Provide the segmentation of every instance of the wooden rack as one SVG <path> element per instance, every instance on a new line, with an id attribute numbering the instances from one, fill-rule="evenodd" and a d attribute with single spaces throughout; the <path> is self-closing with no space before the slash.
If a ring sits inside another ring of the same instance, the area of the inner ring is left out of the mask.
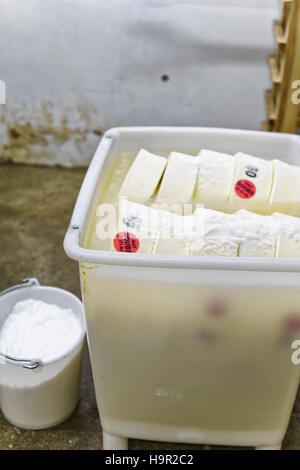
<path id="1" fill-rule="evenodd" d="M 277 47 L 275 55 L 270 56 L 269 60 L 269 64 L 273 86 L 272 90 L 266 90 L 266 100 L 268 120 L 262 124 L 262 129 L 266 131 L 272 131 L 294 133 L 300 126 L 300 105 L 292 102 L 293 95 L 299 88 L 299 83 L 296 89 L 294 82 L 300 79 L 300 0 L 282 0 L 282 19 L 274 21 L 274 29 Z M 297 95 L 298 99 L 300 98 L 300 91 Z"/>

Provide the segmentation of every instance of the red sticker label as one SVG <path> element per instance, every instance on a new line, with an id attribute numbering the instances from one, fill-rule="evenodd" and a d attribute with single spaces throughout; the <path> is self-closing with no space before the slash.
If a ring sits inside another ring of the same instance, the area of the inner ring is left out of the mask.
<path id="1" fill-rule="evenodd" d="M 238 196 L 243 199 L 247 199 L 251 198 L 255 195 L 256 191 L 256 187 L 255 184 L 248 180 L 239 180 L 235 185 L 235 191 L 237 195 Z"/>
<path id="2" fill-rule="evenodd" d="M 285 319 L 284 324 L 286 330 L 290 332 L 296 332 L 300 331 L 300 315 L 296 314 L 291 314 Z"/>
<path id="3" fill-rule="evenodd" d="M 225 301 L 217 300 L 213 300 L 206 305 L 206 310 L 208 314 L 214 317 L 220 317 L 224 316 L 227 312 L 227 305 Z"/>
<path id="4" fill-rule="evenodd" d="M 116 250 L 116 251 L 120 252 L 135 253 L 139 248 L 139 241 L 137 237 L 133 234 L 129 232 L 120 232 L 115 236 L 114 241 L 114 246 Z"/>

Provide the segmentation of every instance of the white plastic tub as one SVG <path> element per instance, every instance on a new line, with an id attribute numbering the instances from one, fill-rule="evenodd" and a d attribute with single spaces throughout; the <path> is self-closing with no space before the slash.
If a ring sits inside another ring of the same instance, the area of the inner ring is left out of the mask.
<path id="1" fill-rule="evenodd" d="M 76 296 L 65 290 L 49 286 L 40 286 L 37 280 L 30 279 L 22 285 L 11 288 L 0 294 L 0 326 L 12 310 L 14 305 L 19 301 L 31 298 L 58 305 L 63 308 L 71 308 L 79 318 L 82 326 L 82 333 L 77 343 L 63 356 L 59 356 L 54 360 L 42 362 L 37 358 L 20 358 L 12 360 L 2 357 L 5 351 L 0 343 L 0 407 L 7 420 L 16 426 L 27 429 L 43 429 L 52 427 L 64 421 L 71 415 L 78 403 L 80 391 L 81 365 L 82 350 L 85 333 L 85 327 L 82 302 Z"/>
<path id="2" fill-rule="evenodd" d="M 138 151 L 142 146 L 150 151 L 178 151 L 196 153 L 203 147 L 230 153 L 241 151 L 263 157 L 278 158 L 293 164 L 300 164 L 300 140 L 298 136 L 270 133 L 217 129 L 193 128 L 152 128 L 114 128 L 105 134 L 91 163 L 78 198 L 64 244 L 66 253 L 80 263 L 80 274 L 96 393 L 104 434 L 104 449 L 123 449 L 127 448 L 127 438 L 134 438 L 180 442 L 254 446 L 258 448 L 280 448 L 289 420 L 299 381 L 299 367 L 291 362 L 293 340 L 300 337 L 300 331 L 290 331 L 289 318 L 300 315 L 300 259 L 284 259 L 199 257 L 184 257 L 96 251 L 84 248 L 89 222 L 97 203 L 104 175 L 116 155 L 121 151 Z"/>

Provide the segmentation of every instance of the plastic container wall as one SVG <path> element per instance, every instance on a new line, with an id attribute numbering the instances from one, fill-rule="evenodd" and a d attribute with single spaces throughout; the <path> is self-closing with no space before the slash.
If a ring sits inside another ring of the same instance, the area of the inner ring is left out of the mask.
<path id="1" fill-rule="evenodd" d="M 177 151 L 196 152 L 202 147 L 232 153 L 238 150 L 269 158 L 278 158 L 297 165 L 299 153 L 299 139 L 295 136 L 215 129 L 179 128 L 127 128 L 109 131 L 100 145 L 82 187 L 65 240 L 66 253 L 79 261 L 82 292 L 84 302 L 96 395 L 104 433 L 115 436 L 180 442 L 279 447 L 286 431 L 299 382 L 299 367 L 292 363 L 292 342 L 300 336 L 293 319 L 299 316 L 300 302 L 300 262 L 295 259 L 283 259 L 200 257 L 157 256 L 106 252 L 85 249 L 84 244 L 90 217 L 96 206 L 102 179 L 111 161 L 120 150 L 138 150 L 143 147 L 150 151 Z"/>
<path id="2" fill-rule="evenodd" d="M 300 294 L 296 287 L 300 280 L 299 275 L 269 273 L 266 280 L 264 273 L 233 273 L 210 271 L 161 269 L 108 266 L 96 267 L 81 265 L 81 275 L 95 386 L 103 428 L 106 432 L 117 435 L 144 439 L 240 445 L 272 445 L 281 443 L 285 433 L 296 394 L 299 378 L 299 368 L 291 362 L 292 344 L 298 333 L 289 329 L 289 319 L 299 310 Z"/>

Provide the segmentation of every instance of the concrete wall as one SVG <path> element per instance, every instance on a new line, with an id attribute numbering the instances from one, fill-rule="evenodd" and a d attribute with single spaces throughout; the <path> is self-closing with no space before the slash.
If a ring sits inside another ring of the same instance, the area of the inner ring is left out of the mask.
<path id="1" fill-rule="evenodd" d="M 270 86 L 267 58 L 274 48 L 272 20 L 280 15 L 279 0 L 48 0 L 0 0 L 0 79 L 6 82 L 7 104 L 0 106 L 0 158 L 23 162 L 61 164 L 66 166 L 88 164 L 103 131 L 112 126 L 127 125 L 195 125 L 258 129 L 265 118 L 264 90 Z"/>

